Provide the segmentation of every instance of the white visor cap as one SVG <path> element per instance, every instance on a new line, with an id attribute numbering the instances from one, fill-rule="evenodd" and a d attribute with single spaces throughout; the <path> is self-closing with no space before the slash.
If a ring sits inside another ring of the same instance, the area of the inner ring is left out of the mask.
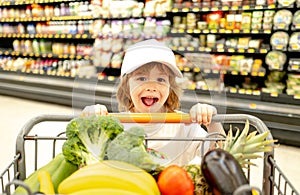
<path id="1" fill-rule="evenodd" d="M 182 78 L 183 76 L 181 72 L 176 65 L 176 61 L 175 56 L 172 50 L 162 43 L 154 39 L 150 39 L 148 40 L 142 41 L 135 44 L 131 46 L 127 49 L 122 63 L 121 72 L 121 77 L 132 72 L 142 66 L 148 63 L 153 62 L 159 62 L 169 67 L 174 73 L 177 77 Z"/>

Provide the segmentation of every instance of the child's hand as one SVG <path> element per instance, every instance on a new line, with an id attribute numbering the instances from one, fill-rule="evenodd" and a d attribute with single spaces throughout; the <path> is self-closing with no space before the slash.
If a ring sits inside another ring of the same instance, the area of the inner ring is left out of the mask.
<path id="1" fill-rule="evenodd" d="M 203 104 L 197 103 L 190 109 L 190 116 L 193 122 L 198 122 L 196 123 L 202 124 L 206 126 L 207 126 L 211 123 L 212 117 L 213 115 L 217 114 L 217 109 L 213 106 L 207 104 Z"/>
<path id="2" fill-rule="evenodd" d="M 80 115 L 81 116 L 85 117 L 93 115 L 107 115 L 108 113 L 106 106 L 98 104 L 95 105 L 87 106 L 82 110 L 82 111 Z"/>

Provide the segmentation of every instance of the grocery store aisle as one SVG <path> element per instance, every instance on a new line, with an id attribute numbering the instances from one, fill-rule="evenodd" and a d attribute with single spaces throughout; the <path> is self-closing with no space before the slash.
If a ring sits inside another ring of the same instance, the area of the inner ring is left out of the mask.
<path id="1" fill-rule="evenodd" d="M 30 119 L 38 115 L 43 114 L 74 114 L 74 112 L 79 112 L 79 110 L 75 110 L 70 107 L 40 102 L 5 96 L 0 96 L 0 103 L 1 107 L 0 112 L 1 121 L 0 124 L 0 131 L 1 135 L 0 142 L 0 151 L 1 156 L 0 161 L 0 173 L 5 169 L 8 164 L 13 158 L 15 151 L 15 144 L 17 135 L 24 124 Z M 284 173 L 293 184 L 300 193 L 300 171 L 299 167 L 300 161 L 300 148 L 293 147 L 282 145 L 275 149 L 275 158 L 277 163 Z"/>

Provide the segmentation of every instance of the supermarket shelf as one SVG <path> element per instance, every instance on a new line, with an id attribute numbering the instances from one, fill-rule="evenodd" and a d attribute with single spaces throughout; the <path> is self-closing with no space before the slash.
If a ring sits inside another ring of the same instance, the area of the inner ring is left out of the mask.
<path id="1" fill-rule="evenodd" d="M 114 97 L 115 81 L 111 81 L 106 78 L 102 80 L 94 79 L 77 78 L 48 76 L 44 75 L 20 74 L 13 72 L 0 72 L 0 94 L 48 102 L 70 106 L 82 109 L 85 105 L 91 105 L 97 103 L 106 105 L 110 111 L 117 111 L 117 105 Z M 187 91 L 181 99 L 182 111 L 188 111 L 190 107 L 198 101 L 215 105 L 218 109 L 219 113 L 244 113 L 251 114 L 258 117 L 264 121 L 271 131 L 274 137 L 282 143 L 289 145 L 300 146 L 300 140 L 298 139 L 300 135 L 300 105 L 279 103 L 274 103 L 270 101 L 261 101 L 254 99 L 247 99 L 228 97 L 224 94 L 197 94 L 192 91 Z"/>

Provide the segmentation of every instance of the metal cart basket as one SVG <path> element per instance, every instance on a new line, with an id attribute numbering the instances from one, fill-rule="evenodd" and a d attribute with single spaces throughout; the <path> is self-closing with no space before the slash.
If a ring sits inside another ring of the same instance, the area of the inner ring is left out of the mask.
<path id="1" fill-rule="evenodd" d="M 19 134 L 16 141 L 16 153 L 13 160 L 0 174 L 0 193 L 9 195 L 17 185 L 22 185 L 22 181 L 31 173 L 53 158 L 59 153 L 61 153 L 61 147 L 66 138 L 64 131 L 65 131 L 65 125 L 75 116 L 71 115 L 41 115 L 31 119 L 24 125 Z M 288 179 L 277 165 L 274 159 L 274 151 L 269 152 L 265 152 L 261 161 L 259 173 L 260 173 L 260 187 L 257 188 L 265 195 L 284 194 L 300 195 L 299 194 Z M 251 128 L 258 131 L 259 134 L 269 130 L 261 120 L 254 116 L 245 114 L 224 114 L 222 115 L 217 115 L 213 117 L 213 122 L 221 122 L 225 125 L 244 125 L 247 119 L 250 123 Z M 113 114 L 119 118 L 121 122 L 163 122 L 168 122 L 173 123 L 179 122 L 186 123 L 190 121 L 189 116 L 181 115 L 175 115 L 169 118 L 160 114 L 149 114 L 145 119 L 145 114 L 141 116 L 132 114 L 131 118 L 123 114 Z M 207 137 L 197 138 L 196 141 L 216 141 L 225 138 Z M 250 178 L 256 175 L 255 182 L 257 179 L 257 175 L 253 173 L 252 169 L 248 169 L 247 176 L 252 187 L 252 184 Z M 274 139 L 270 133 L 266 139 Z M 182 139 L 178 139 L 178 141 L 187 140 L 183 137 Z M 40 129 L 34 129 L 41 124 Z M 51 123 L 57 125 L 52 128 Z"/>

